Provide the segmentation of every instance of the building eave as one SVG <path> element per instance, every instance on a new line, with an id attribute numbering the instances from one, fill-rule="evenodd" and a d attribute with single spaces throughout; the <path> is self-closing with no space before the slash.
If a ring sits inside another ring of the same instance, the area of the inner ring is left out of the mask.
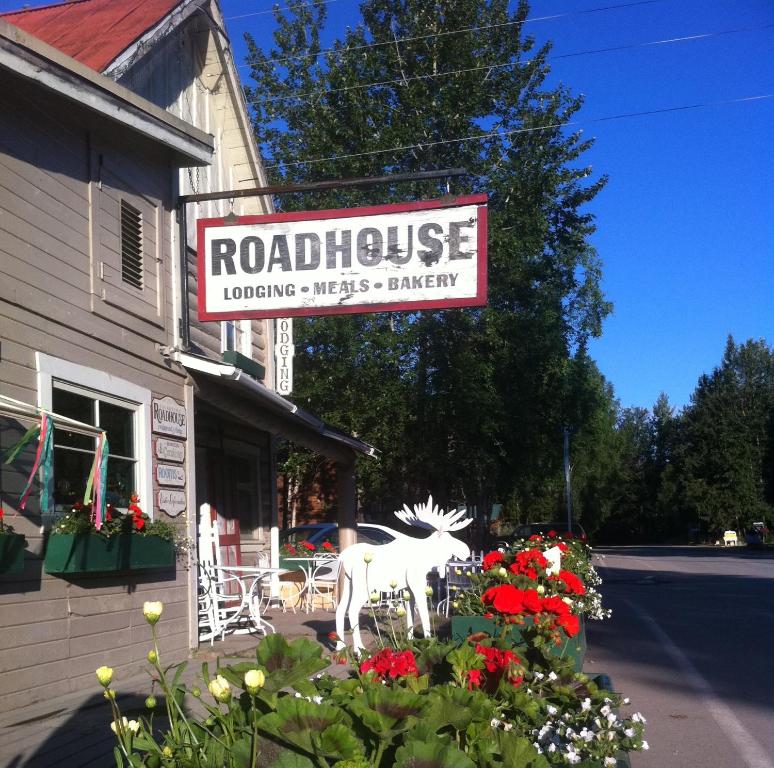
<path id="1" fill-rule="evenodd" d="M 179 166 L 198 166 L 211 164 L 214 145 L 213 137 L 169 113 L 20 29 L 0 19 L 0 66 L 20 77 L 28 79 L 169 149 Z"/>

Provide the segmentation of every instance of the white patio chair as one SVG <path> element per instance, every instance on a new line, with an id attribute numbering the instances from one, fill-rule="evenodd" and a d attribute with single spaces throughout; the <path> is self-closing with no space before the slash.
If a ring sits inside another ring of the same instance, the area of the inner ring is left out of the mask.
<path id="1" fill-rule="evenodd" d="M 260 616 L 262 583 L 276 570 L 265 567 L 250 567 L 238 565 L 224 565 L 220 563 L 221 550 L 217 524 L 212 518 L 212 511 L 209 504 L 203 504 L 200 509 L 199 532 L 199 638 L 203 641 L 208 640 L 212 643 L 216 637 L 223 638 L 226 633 L 275 632 L 274 627 Z"/>
<path id="2" fill-rule="evenodd" d="M 324 605 L 328 600 L 334 610 L 337 604 L 340 563 L 337 555 L 319 555 L 315 557 L 315 562 L 310 574 L 307 587 L 307 598 L 309 607 L 314 610 L 318 601 Z"/>
<path id="3" fill-rule="evenodd" d="M 453 600 L 458 592 L 470 589 L 471 585 L 470 573 L 478 573 L 481 569 L 481 565 L 473 561 L 464 562 L 454 561 L 450 561 L 447 565 L 445 583 L 445 597 L 439 601 L 437 608 L 438 615 L 442 615 L 448 618 L 450 614 Z"/>

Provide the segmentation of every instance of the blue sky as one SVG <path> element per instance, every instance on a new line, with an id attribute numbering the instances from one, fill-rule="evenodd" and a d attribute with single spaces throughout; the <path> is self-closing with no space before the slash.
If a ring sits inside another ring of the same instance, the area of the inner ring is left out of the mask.
<path id="1" fill-rule="evenodd" d="M 686 405 L 701 373 L 711 371 L 720 361 L 728 333 L 738 341 L 760 337 L 774 345 L 774 153 L 774 99 L 723 104 L 751 96 L 774 95 L 774 3 L 769 0 L 662 0 L 588 13 L 578 12 L 624 4 L 628 0 L 534 0 L 530 17 L 558 16 L 527 25 L 538 41 L 553 40 L 554 56 L 704 34 L 744 30 L 690 41 L 663 43 L 621 51 L 552 59 L 552 78 L 586 97 L 578 122 L 597 142 L 586 158 L 597 174 L 608 174 L 611 182 L 591 206 L 599 228 L 593 239 L 604 265 L 603 287 L 615 310 L 590 350 L 623 405 L 651 407 L 661 391 L 678 407 Z M 269 0 L 221 0 L 237 58 L 244 56 L 243 33 L 249 30 L 260 44 L 269 42 L 273 24 Z M 359 18 L 357 0 L 329 1 L 329 38 Z M 598 123 L 598 118 L 700 104 L 715 106 Z M 0 9 L 18 8 L 19 2 L 0 0 Z"/>

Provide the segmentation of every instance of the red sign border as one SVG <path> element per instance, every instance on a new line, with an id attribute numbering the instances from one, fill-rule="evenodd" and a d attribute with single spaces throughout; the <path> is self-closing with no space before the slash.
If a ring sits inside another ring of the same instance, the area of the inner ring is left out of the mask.
<path id="1" fill-rule="evenodd" d="M 487 303 L 487 194 L 476 194 L 459 197 L 343 209 L 336 209 L 243 216 L 227 221 L 223 218 L 197 219 L 197 240 L 198 316 L 200 321 L 211 321 L 335 315 L 430 309 L 440 309 L 482 306 Z M 352 305 L 329 307 L 301 307 L 293 309 L 247 310 L 228 312 L 207 312 L 205 307 L 206 295 L 206 278 L 204 246 L 204 231 L 208 228 L 249 224 L 332 219 L 358 216 L 363 217 L 382 214 L 466 206 L 478 204 L 477 235 L 478 258 L 477 287 L 477 296 L 462 299 L 424 300 L 378 304 Z"/>

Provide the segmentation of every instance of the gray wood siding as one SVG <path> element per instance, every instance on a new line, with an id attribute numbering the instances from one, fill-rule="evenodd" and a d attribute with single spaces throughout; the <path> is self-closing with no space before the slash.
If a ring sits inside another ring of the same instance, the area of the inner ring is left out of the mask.
<path id="1" fill-rule="evenodd" d="M 148 99 L 201 129 L 214 134 L 215 152 L 211 168 L 184 169 L 180 175 L 180 191 L 184 194 L 257 186 L 260 173 L 255 154 L 250 148 L 254 141 L 244 99 L 237 83 L 236 89 L 224 70 L 228 67 L 203 14 L 195 14 L 171 35 L 157 43 L 152 50 L 118 74 L 118 81 Z M 225 216 L 230 209 L 227 200 L 188 205 L 189 281 L 189 299 L 191 310 L 191 341 L 196 351 L 219 360 L 221 353 L 221 323 L 198 321 L 195 252 L 195 219 Z M 269 325 L 267 321 L 245 321 L 245 328 L 250 334 L 249 356 L 267 367 Z M 266 213 L 271 201 L 255 198 L 234 201 L 234 211 L 240 215 Z M 217 19 L 219 11 L 213 4 L 210 9 Z"/>
<path id="2" fill-rule="evenodd" d="M 185 378 L 180 370 L 167 364 L 157 350 L 158 343 L 170 344 L 173 312 L 168 287 L 171 283 L 170 205 L 173 170 L 154 148 L 129 135 L 90 122 L 88 129 L 79 110 L 50 96 L 36 104 L 34 94 L 17 87 L 11 77 L 0 74 L 0 89 L 13 108 L 0 111 L 0 393 L 34 404 L 39 400 L 35 351 L 112 374 L 149 390 L 155 397 L 170 395 L 182 403 Z M 148 648 L 150 633 L 140 611 L 144 600 L 164 600 L 164 618 L 159 626 L 162 650 L 169 659 L 185 657 L 188 650 L 188 573 L 180 563 L 174 573 L 63 579 L 43 573 L 44 538 L 41 533 L 36 483 L 26 513 L 15 514 L 17 498 L 31 466 L 31 453 L 27 450 L 12 467 L 0 466 L 0 498 L 7 522 L 28 538 L 24 573 L 17 577 L 0 574 L 0 712 L 62 694 L 95 688 L 94 670 L 103 663 L 114 667 L 118 676 L 137 673 Z M 114 246 L 117 229 L 115 200 L 129 188 L 145 196 L 160 213 L 153 225 L 152 250 L 161 260 L 152 265 L 159 279 L 147 298 L 147 307 L 132 306 L 133 294 L 113 305 L 103 302 L 93 266 Z M 14 443 L 29 424 L 0 416 L 0 452 Z M 94 155 L 102 154 L 102 190 L 95 178 Z M 151 513 L 154 500 L 143 499 L 140 506 Z M 99 200 L 99 215 L 95 216 L 94 201 Z"/>

